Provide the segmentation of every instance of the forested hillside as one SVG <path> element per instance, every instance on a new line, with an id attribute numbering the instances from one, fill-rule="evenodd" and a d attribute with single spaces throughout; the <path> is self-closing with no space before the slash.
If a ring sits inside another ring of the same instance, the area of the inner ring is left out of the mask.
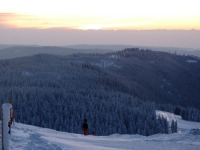
<path id="1" fill-rule="evenodd" d="M 5 60 L 0 60 L 0 97 L 1 103 L 6 102 L 10 97 L 10 92 L 12 89 L 12 98 L 14 106 L 17 111 L 17 116 L 16 120 L 19 122 L 51 128 L 58 130 L 79 133 L 81 132 L 81 125 L 84 118 L 88 118 L 88 123 L 91 131 L 95 131 L 97 135 L 107 135 L 115 133 L 126 133 L 131 134 L 136 133 L 144 135 L 149 135 L 157 133 L 168 133 L 168 126 L 167 121 L 163 118 L 156 119 L 155 111 L 157 108 L 166 109 L 170 111 L 178 110 L 178 114 L 184 111 L 188 113 L 186 119 L 200 121 L 199 109 L 200 105 L 199 101 L 200 97 L 200 66 L 199 59 L 191 56 L 182 56 L 161 52 L 154 52 L 150 50 L 141 50 L 134 48 L 113 53 L 101 54 L 75 54 L 67 56 L 62 56 L 42 54 L 29 57 L 25 57 Z M 190 109 L 185 107 L 191 107 Z"/>

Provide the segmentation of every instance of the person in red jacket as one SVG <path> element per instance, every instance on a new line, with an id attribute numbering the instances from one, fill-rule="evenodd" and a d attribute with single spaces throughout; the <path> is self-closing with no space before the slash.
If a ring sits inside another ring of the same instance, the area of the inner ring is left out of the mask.
<path id="1" fill-rule="evenodd" d="M 88 135 L 88 128 L 87 119 L 84 119 L 84 122 L 82 126 L 83 133 L 84 135 Z"/>

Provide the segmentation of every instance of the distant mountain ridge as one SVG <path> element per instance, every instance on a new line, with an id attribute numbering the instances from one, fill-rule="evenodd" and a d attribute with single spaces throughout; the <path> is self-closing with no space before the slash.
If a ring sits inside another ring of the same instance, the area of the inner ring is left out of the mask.
<path id="1" fill-rule="evenodd" d="M 78 49 L 65 47 L 49 46 L 15 46 L 13 47 L 7 47 L 0 50 L 0 59 L 8 59 L 21 57 L 30 56 L 38 54 L 49 54 L 64 55 L 68 55 L 76 53 L 103 53 L 112 52 L 112 50 L 108 49 Z"/>
<path id="2" fill-rule="evenodd" d="M 143 46 L 123 45 L 93 45 L 82 44 L 78 45 L 60 46 L 43 46 L 29 45 L 31 46 L 25 45 L 21 45 L 23 46 L 17 45 L 0 45 L 0 59 L 7 59 L 21 57 L 27 56 L 31 56 L 37 54 L 49 54 L 64 55 L 68 55 L 76 53 L 103 53 L 114 52 L 122 50 L 126 48 L 139 47 L 137 48 L 144 49 L 150 49 L 154 51 L 160 51 L 179 54 L 180 55 L 192 55 L 200 57 L 200 50 L 196 49 L 185 48 L 167 47 L 159 47 Z"/>

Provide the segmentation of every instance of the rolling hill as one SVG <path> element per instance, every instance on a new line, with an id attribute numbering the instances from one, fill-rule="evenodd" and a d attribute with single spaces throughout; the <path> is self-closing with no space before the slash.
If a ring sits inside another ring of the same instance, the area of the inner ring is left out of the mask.
<path id="1" fill-rule="evenodd" d="M 7 47 L 3 45 L 2 44 L 2 48 L 0 50 L 0 59 L 6 59 L 17 58 L 21 57 L 30 56 L 38 54 L 48 54 L 65 55 L 63 56 L 68 55 L 76 53 L 100 53 L 98 52 L 104 53 L 111 52 L 114 50 L 106 49 L 96 49 L 98 48 L 86 49 L 65 47 L 49 46 L 7 46 Z"/>
<path id="2" fill-rule="evenodd" d="M 27 78 L 28 74 L 32 78 L 39 80 L 45 76 L 51 78 L 55 78 L 55 87 L 63 87 L 63 83 L 59 86 L 59 83 L 63 81 L 70 86 L 83 87 L 86 85 L 93 87 L 112 90 L 130 94 L 141 99 L 164 103 L 171 103 L 175 105 L 188 106 L 200 108 L 200 104 L 199 102 L 200 96 L 199 92 L 200 88 L 200 62 L 197 57 L 187 56 L 181 56 L 164 52 L 159 52 L 147 50 L 140 50 L 136 48 L 104 54 L 73 54 L 69 56 L 43 55 L 37 55 L 29 57 L 24 57 L 16 59 L 5 60 L 0 61 L 1 70 L 5 70 L 5 73 L 1 75 L 1 83 L 4 77 L 10 76 L 7 74 L 13 67 L 19 70 L 13 70 L 14 73 L 20 71 L 20 78 Z M 67 80 L 73 78 L 73 82 Z M 12 86 L 16 86 L 14 83 Z"/>
<path id="3" fill-rule="evenodd" d="M 61 47 L 57 46 L 48 46 L 28 45 L 6 45 L 0 44 L 0 59 L 8 59 L 34 55 L 39 54 L 53 54 L 66 56 L 64 55 L 70 55 L 76 53 L 88 53 L 86 54 L 93 53 L 102 53 L 104 54 L 110 52 L 114 52 L 122 50 L 126 48 L 139 47 L 137 48 L 144 49 L 150 49 L 154 51 L 159 51 L 166 52 L 174 54 L 183 55 L 191 55 L 200 57 L 200 50 L 198 49 L 187 48 L 169 47 L 161 47 L 143 46 L 123 45 L 89 45 L 85 44 L 75 45 L 70 45 Z"/>

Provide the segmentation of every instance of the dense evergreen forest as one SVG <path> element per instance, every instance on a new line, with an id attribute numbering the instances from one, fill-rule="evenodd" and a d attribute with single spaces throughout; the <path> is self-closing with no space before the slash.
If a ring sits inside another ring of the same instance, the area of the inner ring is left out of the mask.
<path id="1" fill-rule="evenodd" d="M 174 121 L 170 132 L 169 127 L 170 126 L 165 118 L 156 118 L 155 110 L 158 109 L 176 113 L 180 115 L 187 120 L 200 121 L 199 102 L 200 96 L 199 92 L 200 88 L 200 67 L 198 58 L 191 56 L 180 56 L 173 54 L 162 52 L 154 52 L 150 50 L 139 50 L 137 47 L 132 49 L 126 49 L 115 53 L 99 54 L 75 54 L 67 56 L 40 54 L 29 57 L 16 58 L 14 59 L 0 60 L 0 99 L 1 103 L 6 102 L 10 99 L 10 92 L 12 89 L 12 99 L 14 108 L 17 112 L 17 122 L 50 128 L 62 131 L 77 133 L 81 133 L 81 127 L 84 118 L 88 118 L 89 132 L 95 131 L 97 135 L 107 135 L 115 133 L 126 134 L 134 134 L 151 135 L 157 133 L 163 133 L 176 132 L 177 125 Z"/>

